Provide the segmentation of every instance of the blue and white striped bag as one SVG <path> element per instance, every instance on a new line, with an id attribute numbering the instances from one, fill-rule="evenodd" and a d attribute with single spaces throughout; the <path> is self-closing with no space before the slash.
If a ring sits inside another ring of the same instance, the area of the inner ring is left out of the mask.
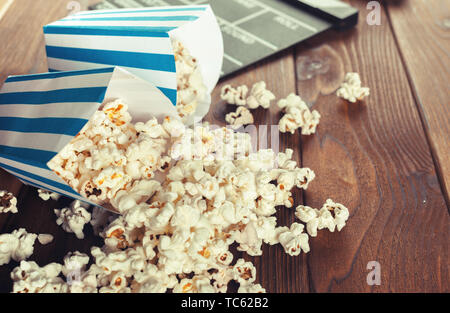
<path id="1" fill-rule="evenodd" d="M 47 164 L 54 156 L 76 136 L 103 102 L 121 98 L 129 105 L 129 110 L 134 122 L 144 122 L 155 116 L 161 120 L 166 114 L 177 118 L 176 109 L 160 90 L 148 82 L 119 67 L 111 67 L 99 69 L 67 72 L 49 73 L 8 77 L 0 91 L 0 167 L 14 175 L 26 184 L 45 189 L 93 204 L 75 191 L 55 173 L 48 168 Z"/>
<path id="2" fill-rule="evenodd" d="M 81 12 L 62 19 L 45 26 L 44 30 L 49 71 L 83 70 L 111 66 L 120 66 L 155 85 L 175 104 L 177 91 L 175 62 L 170 38 L 178 39 L 198 61 L 205 85 L 209 93 L 213 90 L 221 73 L 223 54 L 223 44 L 222 35 L 216 19 L 209 5 L 191 6 L 150 7 L 152 8 L 90 11 Z M 200 104 L 195 115 L 201 118 L 208 112 L 210 104 L 210 98 L 206 104 Z"/>

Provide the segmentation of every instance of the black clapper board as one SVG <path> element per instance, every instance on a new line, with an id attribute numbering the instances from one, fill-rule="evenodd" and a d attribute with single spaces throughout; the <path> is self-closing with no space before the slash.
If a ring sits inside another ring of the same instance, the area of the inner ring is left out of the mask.
<path id="1" fill-rule="evenodd" d="M 224 42 L 224 57 L 221 77 L 225 76 L 320 33 L 331 28 L 345 29 L 356 25 L 358 18 L 358 10 L 343 2 L 334 0 L 191 0 L 106 0 L 90 8 L 92 9 L 136 8 L 156 6 L 210 4 L 216 16 L 222 31 Z"/>

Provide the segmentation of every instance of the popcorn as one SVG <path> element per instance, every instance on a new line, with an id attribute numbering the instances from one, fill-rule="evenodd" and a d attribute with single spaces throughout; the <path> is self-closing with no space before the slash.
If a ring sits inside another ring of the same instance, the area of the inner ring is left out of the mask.
<path id="1" fill-rule="evenodd" d="M 250 284 L 248 285 L 241 285 L 238 290 L 238 293 L 266 293 L 266 290 L 259 284 Z"/>
<path id="2" fill-rule="evenodd" d="M 240 106 L 245 106 L 247 103 L 247 99 L 248 87 L 245 85 L 238 86 L 237 88 L 233 88 L 232 86 L 227 84 L 227 85 L 223 86 L 221 90 L 221 96 L 220 94 L 221 99 L 225 101 L 230 104 L 234 104 Z"/>
<path id="3" fill-rule="evenodd" d="M 11 234 L 4 234 L 0 235 L 0 265 L 9 263 L 11 258 L 16 261 L 21 261 L 26 259 L 32 255 L 34 250 L 34 245 L 37 235 L 32 233 L 28 233 L 24 228 L 22 228 L 13 231 Z"/>
<path id="4" fill-rule="evenodd" d="M 9 213 L 7 212 L 16 213 L 18 212 L 17 207 L 17 200 L 12 193 L 8 192 L 9 191 L 0 190 L 0 213 Z"/>
<path id="5" fill-rule="evenodd" d="M 197 59 L 191 56 L 187 50 L 182 44 L 181 42 L 173 39 L 172 44 L 174 52 L 177 75 L 177 103 L 176 105 L 179 116 L 184 120 L 191 115 L 195 113 L 199 102 L 205 101 L 207 91 L 204 84 Z"/>
<path id="6" fill-rule="evenodd" d="M 62 278 L 58 277 L 62 269 L 62 265 L 55 263 L 51 263 L 43 267 L 40 267 L 34 262 L 21 261 L 19 266 L 15 268 L 11 273 L 11 278 L 13 281 L 13 293 L 62 293 L 67 292 L 68 288 Z"/>
<path id="7" fill-rule="evenodd" d="M 262 82 L 255 83 L 252 87 L 250 94 L 250 95 L 247 99 L 247 105 L 249 109 L 255 109 L 260 106 L 264 108 L 264 109 L 268 109 L 270 106 L 270 102 L 275 99 L 275 98 L 274 94 L 270 91 L 266 89 L 266 84 L 264 81 L 260 81 Z"/>
<path id="8" fill-rule="evenodd" d="M 309 239 L 307 234 L 303 233 L 304 226 L 301 224 L 293 223 L 290 228 L 290 229 L 280 233 L 278 239 L 280 243 L 284 248 L 285 252 L 292 256 L 298 256 L 303 249 L 304 254 L 310 251 L 308 240 Z"/>
<path id="9" fill-rule="evenodd" d="M 303 100 L 298 96 L 292 93 L 286 98 L 278 101 L 278 106 L 285 113 L 279 122 L 279 128 L 282 133 L 289 132 L 294 135 L 295 130 L 302 127 L 301 134 L 304 135 L 309 135 L 315 133 L 317 125 L 319 124 L 320 114 L 315 110 L 311 111 Z"/>
<path id="10" fill-rule="evenodd" d="M 235 130 L 243 125 L 253 124 L 254 122 L 253 116 L 248 109 L 242 106 L 241 106 L 237 108 L 236 112 L 232 112 L 226 115 L 225 119 L 228 124 L 232 125 L 232 126 Z"/>
<path id="11" fill-rule="evenodd" d="M 39 234 L 37 237 L 38 240 L 41 245 L 46 245 L 52 242 L 54 238 L 51 234 Z"/>
<path id="12" fill-rule="evenodd" d="M 57 201 L 60 197 L 61 195 L 55 192 L 52 192 L 47 190 L 41 189 L 37 189 L 38 193 L 38 195 L 42 200 L 47 201 L 50 199 Z"/>
<path id="13" fill-rule="evenodd" d="M 90 206 L 78 200 L 74 200 L 69 207 L 64 208 L 60 210 L 56 208 L 54 211 L 57 217 L 56 223 L 61 226 L 66 232 L 73 233 L 77 236 L 78 239 L 83 239 L 84 237 L 83 229 L 85 224 L 89 223 L 91 219 L 91 214 L 85 209 Z"/>
<path id="14" fill-rule="evenodd" d="M 247 262 L 243 259 L 238 259 L 236 263 L 233 268 L 233 272 L 234 278 L 242 286 L 248 285 L 254 282 L 256 277 L 256 269 L 251 262 Z"/>
<path id="15" fill-rule="evenodd" d="M 361 82 L 359 74 L 350 72 L 345 75 L 344 81 L 339 88 L 336 93 L 337 96 L 349 101 L 350 102 L 354 103 L 361 100 L 370 94 L 370 89 L 366 87 L 361 87 Z"/>
<path id="16" fill-rule="evenodd" d="M 255 109 L 260 106 L 267 110 L 270 106 L 270 102 L 275 99 L 274 94 L 270 91 L 266 89 L 266 84 L 263 80 L 259 82 L 254 84 L 251 89 L 250 94 L 247 98 L 248 88 L 245 84 L 237 87 L 238 88 L 234 88 L 230 85 L 226 85 L 222 87 L 221 92 L 221 99 L 225 101 L 230 104 L 234 104 L 240 106 L 245 106 L 249 109 Z"/>
<path id="17" fill-rule="evenodd" d="M 327 199 L 324 205 L 320 210 L 316 209 L 306 206 L 301 205 L 297 207 L 295 215 L 303 222 L 307 224 L 307 231 L 310 236 L 315 237 L 317 236 L 317 230 L 320 230 L 326 228 L 331 232 L 334 232 L 336 226 L 339 232 L 345 225 L 349 217 L 349 212 L 347 208 L 341 204 L 333 202 L 331 199 Z M 333 217 L 332 211 L 335 215 Z"/>

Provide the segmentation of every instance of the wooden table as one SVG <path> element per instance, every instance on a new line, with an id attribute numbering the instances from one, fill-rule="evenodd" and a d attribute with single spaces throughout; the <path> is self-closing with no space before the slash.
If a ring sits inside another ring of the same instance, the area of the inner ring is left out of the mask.
<path id="1" fill-rule="evenodd" d="M 224 112 L 230 111 L 219 98 L 219 88 L 226 83 L 250 85 L 263 79 L 279 99 L 295 91 L 321 113 L 322 117 L 316 134 L 311 136 L 281 134 L 282 148 L 294 148 L 296 160 L 315 171 L 317 177 L 306 192 L 295 192 L 295 205 L 304 204 L 317 208 L 328 198 L 346 204 L 352 214 L 347 226 L 341 233 L 320 232 L 317 238 L 310 238 L 311 252 L 294 258 L 286 255 L 280 246 L 264 246 L 263 257 L 242 256 L 254 262 L 258 270 L 257 280 L 270 292 L 449 292 L 449 261 L 448 257 L 450 169 L 450 114 L 449 93 L 450 67 L 449 56 L 450 8 L 447 0 L 390 1 L 382 4 L 380 26 L 368 25 L 366 2 L 353 0 L 349 2 L 360 9 L 360 22 L 356 28 L 345 32 L 331 31 L 279 54 L 221 82 L 213 95 L 213 107 L 205 120 L 224 126 Z M 0 5 L 0 82 L 11 74 L 26 74 L 46 71 L 46 66 L 42 26 L 68 14 L 67 0 L 1 0 Z M 66 252 L 76 250 L 87 252 L 92 245 L 101 245 L 101 239 L 94 237 L 89 226 L 85 240 L 79 240 L 56 225 L 53 209 L 68 203 L 67 199 L 45 202 L 39 199 L 35 189 L 22 184 L 15 178 L 0 169 L 0 189 L 8 189 L 18 196 L 19 214 L 0 214 L 0 234 L 22 227 L 33 233 L 50 233 L 56 236 L 54 242 L 46 246 L 36 245 L 34 254 L 30 259 L 44 265 L 52 261 L 61 261 Z M 363 84 L 371 88 L 371 94 L 362 104 L 350 104 L 336 97 L 334 92 L 348 71 L 361 73 Z M 309 62 L 324 62 L 330 67 L 327 72 L 307 79 L 296 70 Z M 275 106 L 268 110 L 255 110 L 256 124 L 277 124 L 280 115 Z M 370 271 L 366 265 L 371 261 L 378 261 L 381 267 L 381 285 L 368 286 L 366 278 Z M 11 288 L 9 273 L 18 264 L 12 261 L 9 265 L 0 267 L 0 292 L 8 292 Z M 290 225 L 294 220 L 294 209 L 281 209 L 277 214 L 279 224 Z M 81 1 L 83 8 L 89 3 Z"/>

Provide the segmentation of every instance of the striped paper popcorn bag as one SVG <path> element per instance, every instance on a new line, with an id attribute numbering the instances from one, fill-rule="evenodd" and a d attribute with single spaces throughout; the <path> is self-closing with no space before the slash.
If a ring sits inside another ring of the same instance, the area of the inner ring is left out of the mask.
<path id="1" fill-rule="evenodd" d="M 161 91 L 150 83 L 117 66 L 99 69 L 38 74 L 8 77 L 0 91 L 0 167 L 14 175 L 24 183 L 30 185 L 62 194 L 72 198 L 96 205 L 71 188 L 68 183 L 49 167 L 49 162 L 72 141 L 104 103 L 119 99 L 128 104 L 128 111 L 133 119 L 133 123 L 149 121 L 153 116 L 162 121 L 166 115 L 178 118 L 175 107 Z"/>
<path id="2" fill-rule="evenodd" d="M 211 7 L 208 5 L 152 7 L 151 8 L 89 11 L 80 12 L 44 26 L 49 71 L 60 71 L 90 69 L 108 66 L 119 66 L 157 86 L 173 103 L 186 124 L 201 120 L 209 110 L 211 101 L 210 94 L 217 83 L 221 72 L 223 56 L 223 41 L 220 29 Z"/>

